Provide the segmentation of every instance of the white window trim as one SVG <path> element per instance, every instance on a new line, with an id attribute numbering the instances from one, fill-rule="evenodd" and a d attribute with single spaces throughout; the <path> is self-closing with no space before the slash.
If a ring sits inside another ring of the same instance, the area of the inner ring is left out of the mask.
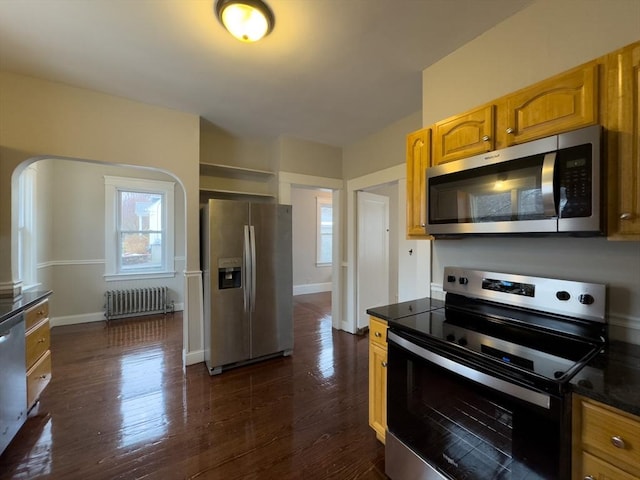
<path id="1" fill-rule="evenodd" d="M 35 240 L 37 237 L 37 225 L 35 213 L 37 198 L 37 168 L 36 164 L 32 164 L 25 169 L 21 174 L 19 178 L 19 187 L 20 201 L 18 202 L 19 208 L 18 232 L 19 268 L 19 275 L 20 279 L 23 283 L 23 290 L 28 290 L 38 286 L 37 277 L 37 244 Z"/>
<path id="2" fill-rule="evenodd" d="M 109 176 L 104 176 L 105 184 L 105 272 L 104 277 L 106 281 L 146 279 L 153 278 L 166 278 L 175 276 L 174 240 L 175 236 L 174 227 L 174 195 L 175 183 L 163 181 L 137 178 Z M 165 199 L 164 220 L 166 227 L 166 236 L 163 254 L 165 261 L 165 268 L 151 270 L 147 272 L 138 271 L 122 273 L 118 272 L 117 264 L 117 211 L 116 207 L 118 190 L 123 190 L 158 193 L 162 193 Z"/>
<path id="3" fill-rule="evenodd" d="M 322 267 L 323 266 L 331 266 L 333 261 L 325 262 L 320 262 L 321 254 L 322 237 L 321 232 L 321 208 L 328 206 L 333 209 L 332 201 L 330 198 L 326 198 L 316 197 L 316 266 Z M 332 230 L 332 237 L 333 235 L 333 228 Z M 333 217 L 333 211 L 332 213 L 332 219 Z"/>

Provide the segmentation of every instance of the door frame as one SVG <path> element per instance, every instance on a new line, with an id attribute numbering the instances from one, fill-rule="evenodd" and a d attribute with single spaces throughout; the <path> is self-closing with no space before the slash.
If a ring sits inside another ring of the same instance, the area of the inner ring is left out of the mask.
<path id="1" fill-rule="evenodd" d="M 332 190 L 332 211 L 333 219 L 332 242 L 332 279 L 331 304 L 332 328 L 342 329 L 344 306 L 342 273 L 343 263 L 342 240 L 342 212 L 341 207 L 344 184 L 343 180 L 327 177 L 322 177 L 286 172 L 279 172 L 278 177 L 279 184 L 278 197 L 279 203 L 291 205 L 291 187 L 319 188 Z"/>
<path id="2" fill-rule="evenodd" d="M 346 306 L 346 316 L 342 321 L 341 329 L 353 333 L 357 333 L 357 275 L 357 242 L 356 238 L 357 222 L 357 214 L 356 210 L 357 200 L 357 191 L 370 189 L 374 187 L 397 181 L 399 182 L 398 189 L 403 188 L 400 179 L 406 179 L 406 166 L 404 163 L 347 181 L 347 217 L 346 221 L 347 239 Z"/>

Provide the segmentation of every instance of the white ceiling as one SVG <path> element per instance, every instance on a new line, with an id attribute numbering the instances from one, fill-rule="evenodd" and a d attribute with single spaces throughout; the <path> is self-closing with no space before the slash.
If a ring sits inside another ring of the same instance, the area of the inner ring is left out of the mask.
<path id="1" fill-rule="evenodd" d="M 233 135 L 272 139 L 284 135 L 340 146 L 347 145 L 421 109 L 421 71 L 529 4 L 534 0 L 267 0 L 276 18 L 275 30 L 262 41 L 251 45 L 237 41 L 222 28 L 213 14 L 213 0 L 0 0 L 0 69 L 35 76 L 200 115 Z"/>

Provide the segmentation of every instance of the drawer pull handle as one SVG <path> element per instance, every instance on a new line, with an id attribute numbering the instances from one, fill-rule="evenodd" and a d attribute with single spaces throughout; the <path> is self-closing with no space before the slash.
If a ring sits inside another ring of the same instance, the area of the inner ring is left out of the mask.
<path id="1" fill-rule="evenodd" d="M 382 336 L 380 332 L 375 332 L 375 337 L 381 338 L 380 337 Z"/>
<path id="2" fill-rule="evenodd" d="M 595 477 L 591 476 L 592 475 L 588 475 L 584 477 L 584 480 L 595 480 Z"/>
<path id="3" fill-rule="evenodd" d="M 619 436 L 613 436 L 611 439 L 611 443 L 617 448 L 625 449 L 625 443 L 623 439 Z"/>
<path id="4" fill-rule="evenodd" d="M 43 380 L 47 379 L 47 376 L 48 375 L 44 374 L 39 377 Z"/>
<path id="5" fill-rule="evenodd" d="M 38 343 L 43 343 L 47 340 L 44 338 L 40 338 L 38 341 Z"/>
<path id="6" fill-rule="evenodd" d="M 44 310 L 39 310 L 37 313 L 37 315 L 43 315 L 45 313 Z"/>
<path id="7" fill-rule="evenodd" d="M 506 133 L 509 134 L 513 134 L 515 130 L 512 128 L 510 127 L 506 129 Z"/>
<path id="8" fill-rule="evenodd" d="M 632 219 L 633 215 L 632 214 L 628 212 L 623 212 L 625 213 L 620 214 L 620 220 L 628 220 Z"/>
<path id="9" fill-rule="evenodd" d="M 381 366 L 384 368 L 386 368 L 388 364 L 388 363 L 383 361 L 382 363 L 381 361 Z"/>

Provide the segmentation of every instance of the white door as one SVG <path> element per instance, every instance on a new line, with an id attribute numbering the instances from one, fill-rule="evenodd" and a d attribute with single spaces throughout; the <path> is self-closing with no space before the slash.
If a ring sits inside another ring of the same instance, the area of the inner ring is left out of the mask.
<path id="1" fill-rule="evenodd" d="M 357 328 L 361 329 L 368 325 L 368 316 L 366 312 L 368 308 L 389 304 L 389 198 L 384 196 L 358 191 L 357 196 L 357 290 Z"/>

